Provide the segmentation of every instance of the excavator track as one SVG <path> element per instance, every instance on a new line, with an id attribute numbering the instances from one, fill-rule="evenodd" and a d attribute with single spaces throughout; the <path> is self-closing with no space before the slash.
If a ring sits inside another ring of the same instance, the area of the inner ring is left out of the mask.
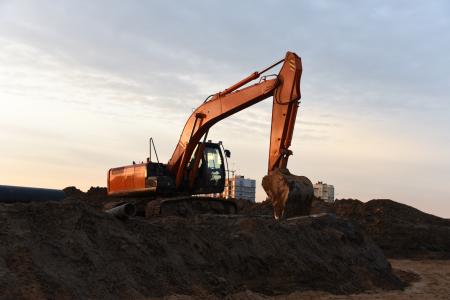
<path id="1" fill-rule="evenodd" d="M 207 197 L 176 197 L 174 198 L 170 198 L 153 200 L 148 202 L 145 209 L 145 217 L 149 218 L 161 216 L 180 216 L 184 217 L 202 214 L 237 214 L 237 207 L 234 201 L 223 199 Z"/>

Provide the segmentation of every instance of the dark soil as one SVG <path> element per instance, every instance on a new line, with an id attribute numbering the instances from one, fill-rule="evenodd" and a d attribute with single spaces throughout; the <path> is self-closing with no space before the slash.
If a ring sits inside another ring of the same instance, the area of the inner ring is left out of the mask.
<path id="1" fill-rule="evenodd" d="M 365 203 L 354 199 L 337 200 L 330 204 L 315 198 L 312 205 L 311 214 L 332 213 L 339 217 L 347 219 L 363 229 L 383 250 L 386 256 L 392 258 L 429 259 L 450 259 L 450 220 L 425 213 L 410 206 L 386 199 L 375 199 Z M 257 204 L 240 203 L 241 213 L 253 215 L 272 215 L 272 205 L 268 200 Z"/>
<path id="2" fill-rule="evenodd" d="M 68 199 L 60 203 L 0 204 L 0 258 L 0 299 L 140 299 L 177 294 L 204 296 L 213 295 L 220 297 L 236 292 L 248 290 L 268 295 L 285 294 L 293 291 L 320 290 L 338 294 L 352 293 L 376 288 L 389 289 L 400 289 L 405 286 L 393 273 L 382 251 L 359 229 L 350 222 L 331 215 L 316 217 L 306 217 L 278 222 L 269 217 L 238 215 L 230 216 L 204 215 L 190 218 L 172 217 L 162 217 L 149 220 L 138 218 L 121 221 L 98 210 L 98 205 L 90 205 L 90 197 L 97 203 L 101 202 L 101 190 L 93 190 L 92 195 L 82 194 L 71 188 L 73 193 Z"/>
<path id="3" fill-rule="evenodd" d="M 366 203 L 356 200 L 337 200 L 333 206 L 337 215 L 341 217 L 347 218 L 359 224 L 384 251 L 387 256 L 394 258 L 416 258 L 420 259 L 425 258 L 450 259 L 450 220 L 441 218 L 425 213 L 410 206 L 389 200 L 383 199 L 372 200 Z"/>

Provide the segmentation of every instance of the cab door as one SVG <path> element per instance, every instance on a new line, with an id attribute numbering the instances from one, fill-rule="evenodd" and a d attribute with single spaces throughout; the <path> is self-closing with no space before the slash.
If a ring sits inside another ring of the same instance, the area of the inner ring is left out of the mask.
<path id="1" fill-rule="evenodd" d="M 225 168 L 223 156 L 221 149 L 219 144 L 211 143 L 204 143 L 204 150 L 198 167 L 197 176 L 194 182 L 194 189 L 193 193 L 198 194 L 221 193 L 223 192 L 225 183 Z"/>

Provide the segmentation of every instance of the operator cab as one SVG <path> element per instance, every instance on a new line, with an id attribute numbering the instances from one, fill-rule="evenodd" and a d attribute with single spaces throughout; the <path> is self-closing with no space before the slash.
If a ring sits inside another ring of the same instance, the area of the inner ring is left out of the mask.
<path id="1" fill-rule="evenodd" d="M 221 143 L 203 142 L 205 143 L 199 143 L 198 147 L 204 144 L 204 149 L 203 154 L 200 158 L 196 177 L 193 184 L 193 193 L 198 194 L 221 193 L 223 192 L 225 184 L 226 173 L 224 155 L 223 155 Z M 194 171 L 195 156 L 196 150 L 194 153 L 188 167 L 188 172 Z M 225 150 L 226 157 L 229 157 L 229 151 Z"/>

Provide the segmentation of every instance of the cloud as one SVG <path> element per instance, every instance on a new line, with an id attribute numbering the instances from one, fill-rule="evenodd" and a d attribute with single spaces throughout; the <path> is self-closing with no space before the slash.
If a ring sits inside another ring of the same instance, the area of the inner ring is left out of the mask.
<path id="1" fill-rule="evenodd" d="M 171 97 L 172 101 L 161 101 L 161 106 L 175 108 L 194 107 L 208 94 L 222 89 L 253 71 L 271 63 L 290 48 L 299 51 L 303 57 L 305 68 L 303 85 L 305 98 L 335 107 L 353 107 L 370 114 L 379 111 L 396 111 L 420 109 L 431 104 L 423 104 L 423 97 L 432 98 L 432 107 L 448 108 L 445 96 L 449 91 L 447 80 L 450 44 L 449 22 L 445 10 L 448 6 L 445 1 L 430 5 L 419 2 L 388 2 L 359 4 L 351 2 L 337 4 L 329 1 L 299 2 L 287 1 L 282 5 L 269 1 L 261 1 L 258 6 L 242 3 L 237 14 L 234 4 L 224 7 L 220 4 L 200 1 L 190 3 L 130 2 L 113 1 L 103 2 L 28 2 L 4 1 L 2 35 L 30 43 L 60 60 L 86 66 L 135 81 L 141 91 L 148 94 Z M 286 10 L 290 6 L 298 8 Z"/>
<path id="2" fill-rule="evenodd" d="M 191 110 L 201 104 L 206 96 L 224 89 L 254 71 L 259 70 L 284 56 L 286 50 L 297 51 L 302 57 L 304 70 L 302 80 L 302 101 L 293 143 L 293 149 L 304 162 L 316 155 L 326 156 L 333 168 L 343 170 L 348 156 L 367 168 L 374 167 L 373 154 L 379 152 L 383 159 L 397 153 L 394 149 L 422 149 L 425 144 L 424 155 L 405 155 L 404 164 L 419 158 L 424 164 L 446 159 L 450 150 L 448 140 L 450 79 L 450 4 L 446 1 L 345 1 L 269 1 L 247 2 L 191 1 L 187 2 L 147 1 L 49 1 L 0 0 L 0 94 L 2 126 L 21 136 L 32 135 L 47 140 L 66 134 L 74 136 L 95 148 L 74 149 L 73 157 L 91 156 L 95 159 L 112 149 L 124 157 L 136 157 L 139 152 L 131 150 L 150 134 L 158 134 L 169 154 Z M 255 164 L 266 159 L 263 155 L 270 129 L 271 100 L 267 100 L 218 124 L 212 134 L 225 141 L 231 140 L 236 152 L 253 149 L 241 167 L 246 170 L 264 170 Z M 333 173 L 328 166 L 317 166 L 321 174 Z M 116 141 L 102 145 L 98 139 L 105 136 Z M 383 141 L 387 135 L 391 148 L 386 151 Z M 352 180 L 350 172 L 344 174 L 341 182 Z M 386 173 L 386 181 L 397 179 Z M 416 182 L 418 177 L 410 177 L 411 182 Z M 61 126 L 53 126 L 54 121 L 60 122 Z M 370 181 L 370 174 L 361 180 Z"/>

